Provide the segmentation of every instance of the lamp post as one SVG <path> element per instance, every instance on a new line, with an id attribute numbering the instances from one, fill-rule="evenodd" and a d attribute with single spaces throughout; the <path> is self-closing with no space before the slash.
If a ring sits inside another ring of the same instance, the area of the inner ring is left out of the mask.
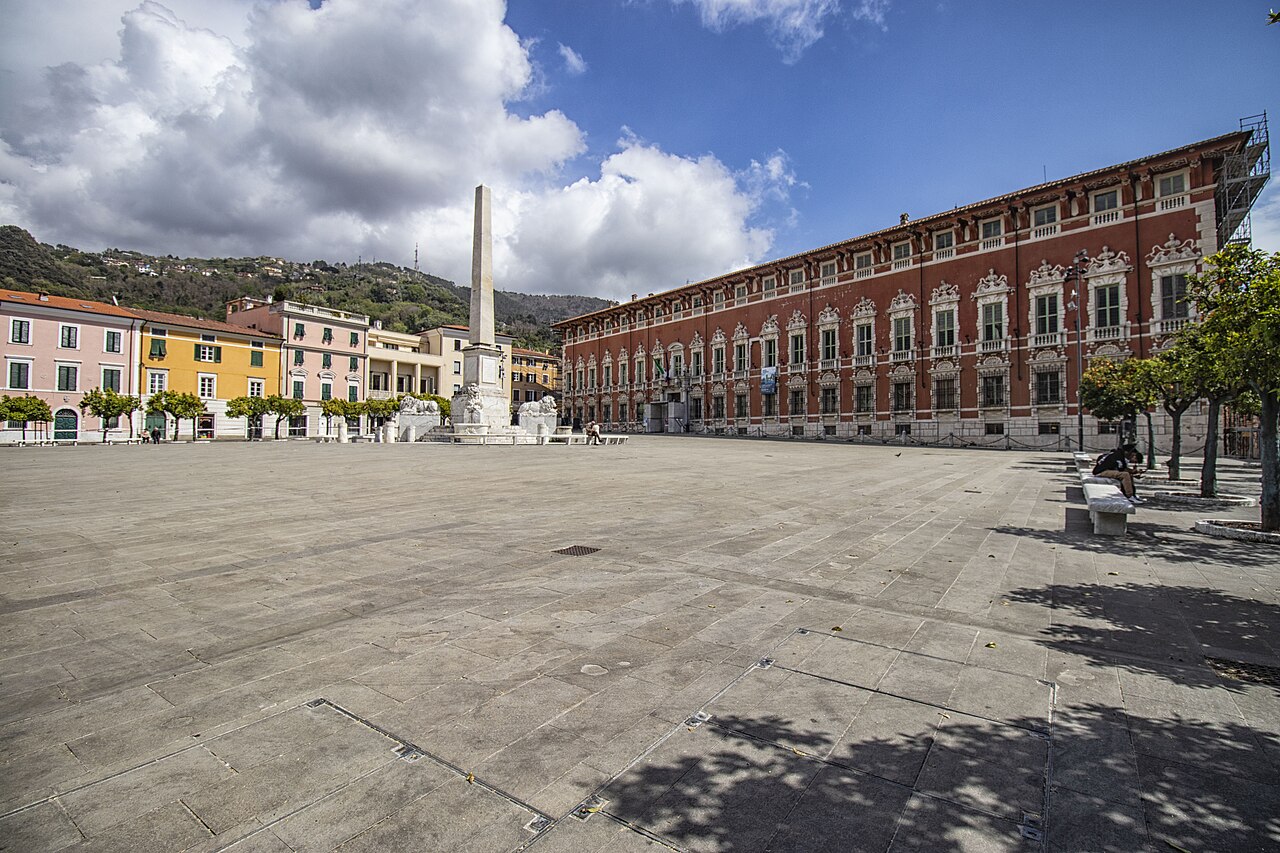
<path id="1" fill-rule="evenodd" d="M 1075 285 L 1071 293 L 1071 298 L 1066 307 L 1074 313 L 1074 324 L 1076 347 L 1077 377 L 1076 393 L 1077 413 L 1077 439 L 1079 452 L 1083 452 L 1084 430 L 1083 408 L 1081 404 L 1081 382 L 1083 374 L 1083 349 L 1081 335 L 1081 299 L 1079 291 L 1084 270 L 1084 265 L 1088 260 L 1087 252 L 1082 249 L 1076 253 L 1073 263 L 1065 269 L 1065 278 L 1074 279 Z"/>

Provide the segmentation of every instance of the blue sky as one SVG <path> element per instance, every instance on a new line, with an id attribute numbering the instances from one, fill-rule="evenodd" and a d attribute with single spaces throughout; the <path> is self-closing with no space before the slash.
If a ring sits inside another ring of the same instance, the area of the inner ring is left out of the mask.
<path id="1" fill-rule="evenodd" d="M 902 0 L 441 0 L 59 0 L 48 4 L 1 0 L 8 25 L 0 35 L 0 222 L 22 225 L 46 242 L 180 254 L 277 255 L 299 260 L 375 258 L 409 265 L 419 244 L 425 268 L 463 282 L 469 277 L 471 189 L 481 181 L 493 187 L 497 286 L 535 292 L 578 292 L 617 298 L 666 288 L 892 225 L 903 211 L 915 217 L 1231 131 L 1241 117 L 1264 111 L 1279 120 L 1280 26 L 1265 26 L 1267 6 L 1256 2 L 909 2 Z M 1272 185 L 1255 210 L 1255 243 L 1280 251 L 1280 191 Z"/>

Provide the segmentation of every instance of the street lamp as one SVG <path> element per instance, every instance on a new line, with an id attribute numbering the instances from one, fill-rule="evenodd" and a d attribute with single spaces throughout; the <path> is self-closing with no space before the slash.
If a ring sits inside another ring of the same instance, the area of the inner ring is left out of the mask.
<path id="1" fill-rule="evenodd" d="M 1083 349 L 1081 335 L 1081 298 L 1079 292 L 1085 264 L 1089 261 L 1087 252 L 1082 249 L 1076 253 L 1073 263 L 1066 268 L 1064 278 L 1074 279 L 1075 285 L 1071 293 L 1071 299 L 1066 306 L 1068 310 L 1074 311 L 1074 324 L 1076 344 L 1077 379 L 1076 391 L 1077 413 L 1077 438 L 1079 451 L 1083 453 L 1084 429 L 1083 408 L 1081 404 L 1081 382 L 1083 374 Z"/>

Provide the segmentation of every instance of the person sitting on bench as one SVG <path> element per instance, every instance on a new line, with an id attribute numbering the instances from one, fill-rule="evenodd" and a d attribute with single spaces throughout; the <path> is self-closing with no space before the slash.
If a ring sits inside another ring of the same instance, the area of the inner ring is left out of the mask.
<path id="1" fill-rule="evenodd" d="M 1143 503 L 1142 499 L 1136 496 L 1134 478 L 1142 473 L 1136 466 L 1141 464 L 1142 457 L 1133 444 L 1126 444 L 1098 458 L 1093 470 L 1094 476 L 1117 480 L 1125 497 L 1135 503 Z"/>

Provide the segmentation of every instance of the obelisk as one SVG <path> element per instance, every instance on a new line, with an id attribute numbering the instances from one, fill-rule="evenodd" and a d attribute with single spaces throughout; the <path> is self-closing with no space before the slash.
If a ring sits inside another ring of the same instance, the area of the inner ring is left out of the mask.
<path id="1" fill-rule="evenodd" d="M 492 238 L 489 188 L 482 185 L 476 188 L 473 239 L 473 255 L 469 325 L 469 344 L 463 351 L 463 388 L 451 400 L 451 416 L 455 431 L 473 434 L 489 434 L 510 430 L 510 402 L 503 387 L 503 351 L 496 345 L 492 263 Z"/>
<path id="2" fill-rule="evenodd" d="M 482 185 L 476 187 L 474 216 L 469 341 L 470 345 L 486 345 L 493 348 L 495 342 L 495 334 L 492 259 L 492 238 L 489 188 Z"/>

